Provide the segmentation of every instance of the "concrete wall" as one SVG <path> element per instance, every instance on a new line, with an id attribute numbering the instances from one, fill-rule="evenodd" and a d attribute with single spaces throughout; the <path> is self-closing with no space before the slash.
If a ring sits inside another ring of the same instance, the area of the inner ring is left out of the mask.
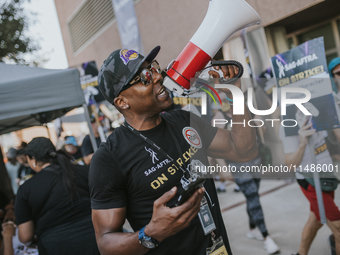
<path id="1" fill-rule="evenodd" d="M 164 67 L 179 54 L 201 23 L 206 13 L 208 5 L 208 0 L 140 0 L 135 6 L 145 52 L 149 52 L 155 45 L 162 45 L 162 50 L 158 58 L 160 64 Z M 76 66 L 88 61 L 95 60 L 99 66 L 113 50 L 121 48 L 121 45 L 116 21 L 99 36 L 89 44 L 86 48 L 76 55 L 72 52 L 70 39 L 66 21 L 84 0 L 55 0 L 56 7 L 66 50 L 69 66 Z M 260 15 L 263 21 L 262 26 L 266 26 L 286 17 L 318 3 L 323 0 L 286 0 L 282 1 L 276 0 L 246 0 Z"/>
<path id="2" fill-rule="evenodd" d="M 267 26 L 291 15 L 303 10 L 316 4 L 325 1 L 323 0 L 246 0 L 259 14 L 262 19 L 262 25 Z"/>
<path id="3" fill-rule="evenodd" d="M 205 16 L 208 6 L 208 0 L 173 0 L 169 1 L 163 0 L 141 0 L 135 6 L 141 35 L 145 51 L 148 52 L 157 45 L 161 45 L 162 49 L 161 53 L 158 58 L 160 64 L 164 67 L 174 58 L 178 55 L 195 32 Z M 79 0 L 67 1 L 69 0 L 55 0 L 56 7 L 58 15 L 68 60 L 69 66 L 75 66 L 94 59 L 99 67 L 102 63 L 111 52 L 121 47 L 120 40 L 116 21 L 104 32 L 82 51 L 78 55 L 74 55 L 71 48 L 71 43 L 66 21 L 83 1 Z"/>

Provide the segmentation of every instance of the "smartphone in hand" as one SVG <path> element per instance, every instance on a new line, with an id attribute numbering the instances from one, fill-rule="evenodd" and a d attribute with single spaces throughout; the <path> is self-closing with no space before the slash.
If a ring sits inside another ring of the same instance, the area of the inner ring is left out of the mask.
<path id="1" fill-rule="evenodd" d="M 185 202 L 187 200 L 193 195 L 195 191 L 202 187 L 205 182 L 205 178 L 198 177 L 195 181 L 192 181 L 187 185 L 183 187 L 181 184 L 179 188 L 178 186 L 177 194 L 179 195 L 176 203 L 175 206 L 179 206 Z"/>

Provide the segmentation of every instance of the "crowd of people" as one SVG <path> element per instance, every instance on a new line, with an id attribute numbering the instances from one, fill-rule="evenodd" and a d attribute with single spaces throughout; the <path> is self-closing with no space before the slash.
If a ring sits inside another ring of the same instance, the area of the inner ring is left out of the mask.
<path id="1" fill-rule="evenodd" d="M 6 195 L 0 191 L 0 216 L 3 244 L 2 249 L 3 255 L 23 254 L 99 254 L 95 239 L 91 218 L 90 196 L 88 186 L 88 177 L 89 165 L 94 152 L 88 134 L 84 139 L 80 147 L 74 135 L 66 135 L 63 139 L 62 147 L 58 152 L 49 139 L 41 137 L 35 138 L 28 144 L 24 142 L 17 148 L 10 148 L 6 154 L 7 158 L 6 169 L 11 182 L 12 189 L 15 196 L 15 201 L 9 201 Z M 90 119 L 98 147 L 101 141 L 99 137 L 95 116 L 91 115 Z"/>
<path id="2" fill-rule="evenodd" d="M 221 213 L 217 193 L 224 190 L 223 185 L 215 187 L 214 178 L 208 178 L 204 173 L 195 171 L 195 166 L 206 166 L 213 162 L 222 165 L 232 165 L 238 169 L 242 166 L 261 164 L 262 159 L 258 152 L 260 141 L 258 128 L 223 125 L 219 127 L 214 127 L 196 115 L 184 110 L 169 110 L 172 105 L 171 95 L 162 84 L 163 78 L 159 64 L 155 59 L 160 49 L 156 47 L 145 57 L 134 51 L 115 50 L 105 61 L 99 72 L 99 87 L 104 97 L 124 116 L 125 122 L 108 136 L 106 142 L 101 144 L 97 123 L 92 116 L 91 123 L 99 150 L 94 152 L 89 135 L 85 137 L 81 146 L 73 135 L 65 135 L 62 149 L 58 150 L 48 138 L 38 137 L 29 142 L 8 150 L 6 166 L 16 201 L 10 200 L 0 190 L 0 219 L 2 223 L 2 244 L 1 252 L 5 255 L 18 254 L 26 249 L 31 249 L 31 254 L 196 254 L 232 254 L 232 249 Z M 281 128 L 280 133 L 285 155 L 285 163 L 304 166 L 311 163 L 307 137 L 314 136 L 315 149 L 326 148 L 317 152 L 316 159 L 318 163 L 332 164 L 337 158 L 337 153 L 327 149 L 327 137 L 332 135 L 340 141 L 340 131 L 316 132 L 307 120 L 295 136 L 286 137 Z M 269 234 L 265 223 L 259 195 L 260 178 L 251 174 L 239 176 L 218 176 L 222 182 L 233 179 L 246 198 L 249 227 L 247 237 L 263 241 L 263 247 L 268 254 L 280 253 L 280 248 Z M 314 185 L 306 175 L 297 173 L 297 179 L 303 193 L 310 203 L 310 214 L 303 231 L 297 255 L 307 255 L 314 238 L 321 225 Z M 334 201 L 334 190 L 322 190 L 328 226 L 333 234 L 334 254 L 340 254 L 340 212 Z M 242 115 L 232 115 L 232 103 L 222 110 L 212 106 L 215 118 L 231 119 L 235 122 L 249 121 L 253 116 L 247 111 Z M 340 57 L 330 62 L 329 71 L 336 81 L 333 85 L 334 99 L 340 95 Z M 215 78 L 233 78 L 239 70 L 232 66 L 218 67 L 209 73 Z M 132 228 L 132 232 L 122 231 L 127 218 Z M 222 89 L 230 103 L 233 99 L 231 91 Z M 185 201 L 180 199 L 189 193 L 185 193 L 197 184 Z M 327 179 L 337 180 L 330 172 Z M 234 86 L 241 87 L 241 82 L 237 81 Z"/>

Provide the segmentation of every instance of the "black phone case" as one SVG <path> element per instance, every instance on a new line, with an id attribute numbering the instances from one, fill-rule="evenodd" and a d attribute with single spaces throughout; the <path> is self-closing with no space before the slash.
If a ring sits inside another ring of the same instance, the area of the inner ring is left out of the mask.
<path id="1" fill-rule="evenodd" d="M 181 184 L 178 188 L 177 193 L 179 195 L 176 203 L 175 206 L 179 206 L 184 203 L 187 199 L 191 197 L 196 190 L 202 187 L 205 182 L 205 178 L 197 178 L 196 181 L 192 182 L 187 186 L 184 189 Z"/>

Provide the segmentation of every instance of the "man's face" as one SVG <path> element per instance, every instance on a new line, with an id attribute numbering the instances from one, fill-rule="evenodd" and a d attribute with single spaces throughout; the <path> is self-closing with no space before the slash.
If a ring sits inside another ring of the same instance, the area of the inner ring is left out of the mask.
<path id="1" fill-rule="evenodd" d="M 77 148 L 72 144 L 66 144 L 65 147 L 65 149 L 68 153 L 73 154 L 77 152 Z"/>
<path id="2" fill-rule="evenodd" d="M 339 86 L 340 86 L 340 64 L 339 64 L 333 68 L 332 73 L 335 83 Z"/>
<path id="3" fill-rule="evenodd" d="M 28 166 L 28 165 L 27 161 L 26 156 L 22 155 L 18 155 L 17 157 L 17 161 L 22 165 Z"/>
<path id="4" fill-rule="evenodd" d="M 133 85 L 129 88 L 121 92 L 121 94 L 128 99 L 130 108 L 135 112 L 138 112 L 142 114 L 152 113 L 156 114 L 170 107 L 173 103 L 168 90 L 164 87 L 163 82 L 163 78 L 161 74 L 156 71 L 151 69 L 152 73 L 152 78 L 149 84 L 144 85 L 141 81 Z M 149 63 L 143 63 L 141 70 L 136 74 L 139 75 L 143 68 L 147 67 Z"/>

